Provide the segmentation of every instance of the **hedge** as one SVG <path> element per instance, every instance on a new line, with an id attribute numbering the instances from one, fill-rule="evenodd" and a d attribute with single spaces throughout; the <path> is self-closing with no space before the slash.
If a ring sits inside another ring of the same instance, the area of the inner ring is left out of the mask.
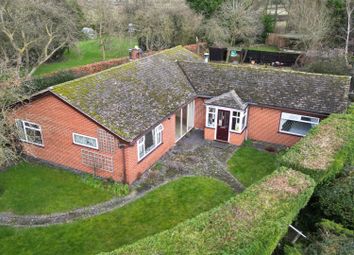
<path id="1" fill-rule="evenodd" d="M 309 175 L 319 184 L 329 179 L 334 177 L 337 173 L 341 172 L 347 162 L 353 157 L 354 147 L 354 115 L 349 112 L 346 114 L 334 114 L 324 120 L 305 137 L 287 151 L 280 159 L 280 164 L 284 166 L 298 170 Z"/>
<path id="2" fill-rule="evenodd" d="M 233 198 L 221 206 L 213 209 L 194 218 L 182 223 L 171 229 L 146 238 L 107 254 L 221 254 L 258 254 L 272 254 L 280 239 L 284 236 L 292 222 L 298 213 L 307 203 L 313 192 L 315 184 L 311 178 L 303 173 L 283 167 L 251 186 L 242 193 Z"/>

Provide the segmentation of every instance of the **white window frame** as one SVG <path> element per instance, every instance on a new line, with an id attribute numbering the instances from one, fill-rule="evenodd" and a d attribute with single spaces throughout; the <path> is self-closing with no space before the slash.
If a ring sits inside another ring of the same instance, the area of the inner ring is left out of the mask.
<path id="1" fill-rule="evenodd" d="M 299 136 L 303 137 L 306 136 L 306 135 L 298 133 L 286 131 L 284 131 L 280 128 L 282 128 L 282 120 L 289 120 L 299 122 L 306 123 L 314 125 L 318 125 L 320 121 L 320 119 L 316 117 L 309 116 L 284 112 L 283 112 L 282 111 L 281 116 L 279 123 L 279 132 L 282 133 Z M 301 120 L 302 117 L 313 119 L 311 121 Z"/>
<path id="2" fill-rule="evenodd" d="M 98 150 L 99 149 L 98 140 L 97 138 L 92 137 L 77 133 L 73 132 L 72 135 L 73 143 L 77 145 L 85 147 L 94 149 Z M 91 146 L 86 144 L 82 144 L 78 142 L 75 141 L 75 136 L 80 136 L 85 138 L 92 139 L 96 141 L 96 146 Z"/>
<path id="3" fill-rule="evenodd" d="M 153 132 L 154 144 L 148 151 L 146 151 L 145 144 L 145 135 L 140 138 L 139 139 L 137 142 L 137 149 L 138 161 L 140 161 L 146 157 L 148 155 L 154 151 L 157 147 L 163 143 L 163 134 L 164 126 L 161 124 L 160 124 L 150 131 L 148 132 Z M 140 155 L 141 153 L 139 152 L 143 152 L 142 155 Z M 158 140 L 159 136 L 161 138 Z"/>
<path id="4" fill-rule="evenodd" d="M 17 129 L 20 129 L 20 127 L 18 127 L 17 123 L 20 122 L 22 123 L 23 129 L 24 139 L 20 137 L 20 141 L 39 146 L 44 147 L 44 143 L 43 134 L 42 130 L 41 125 L 31 122 L 23 120 L 17 119 L 15 119 Z M 41 137 L 42 143 L 36 143 L 29 140 L 28 137 L 26 130 L 26 129 L 30 129 L 32 130 L 39 131 Z M 26 124 L 39 126 L 37 127 L 39 128 L 30 127 L 26 127 L 25 123 Z"/>
<path id="5" fill-rule="evenodd" d="M 206 115 L 206 127 L 211 128 L 216 128 L 217 116 L 218 111 L 218 107 L 214 106 L 207 106 Z M 212 125 L 209 124 L 209 115 L 214 115 L 214 124 Z M 210 111 L 210 109 L 214 109 L 216 111 L 212 112 Z"/>
<path id="6" fill-rule="evenodd" d="M 207 128 L 212 128 L 216 129 L 217 124 L 218 112 L 220 110 L 229 111 L 230 113 L 229 126 L 229 132 L 237 133 L 239 134 L 243 132 L 246 128 L 247 127 L 248 115 L 248 106 L 244 111 L 236 110 L 229 108 L 209 105 L 207 106 L 206 115 L 206 122 L 205 124 Z M 208 124 L 208 119 L 209 113 L 212 114 L 214 114 L 208 110 L 211 108 L 215 108 L 215 121 L 213 126 Z M 239 129 L 232 129 L 232 122 L 233 118 L 239 118 L 240 120 L 240 125 Z M 238 117 L 234 117 L 233 114 L 235 112 L 239 112 L 240 114 L 240 116 Z M 242 122 L 244 118 L 244 123 L 242 123 Z M 215 132 L 215 138 L 216 136 L 216 130 Z"/>

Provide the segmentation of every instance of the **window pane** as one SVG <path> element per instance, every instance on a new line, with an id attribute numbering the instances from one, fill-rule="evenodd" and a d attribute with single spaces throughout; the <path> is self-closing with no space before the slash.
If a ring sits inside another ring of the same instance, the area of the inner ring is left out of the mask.
<path id="1" fill-rule="evenodd" d="M 74 135 L 74 142 L 80 145 L 81 145 L 89 147 L 97 148 L 98 147 L 97 144 L 97 140 L 94 138 L 86 137 L 81 135 L 75 134 Z"/>
<path id="2" fill-rule="evenodd" d="M 150 132 L 149 133 L 145 135 L 145 151 L 148 152 L 153 148 L 155 144 L 154 143 L 154 132 L 152 131 Z"/>
<path id="3" fill-rule="evenodd" d="M 236 118 L 233 117 L 232 120 L 231 128 L 232 130 L 236 130 Z"/>
<path id="4" fill-rule="evenodd" d="M 26 131 L 28 142 L 30 142 L 42 145 L 43 143 L 41 135 L 41 132 L 37 130 L 34 130 L 30 128 L 26 128 Z"/>
<path id="5" fill-rule="evenodd" d="M 309 123 L 299 122 L 291 120 L 282 120 L 281 131 L 283 131 L 295 134 L 301 135 L 303 136 L 307 134 L 312 127 L 313 125 Z"/>
<path id="6" fill-rule="evenodd" d="M 17 120 L 16 123 L 17 128 L 19 137 L 22 140 L 26 140 L 25 132 L 24 128 L 23 123 L 21 120 Z"/>

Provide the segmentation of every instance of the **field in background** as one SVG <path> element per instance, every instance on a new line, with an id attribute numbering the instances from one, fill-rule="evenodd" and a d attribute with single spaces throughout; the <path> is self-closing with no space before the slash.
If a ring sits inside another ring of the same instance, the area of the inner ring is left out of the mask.
<path id="1" fill-rule="evenodd" d="M 96 38 L 96 40 L 87 40 L 78 42 L 77 46 L 65 52 L 63 59 L 61 61 L 45 64 L 43 65 L 36 71 L 35 76 L 39 76 L 53 72 L 58 71 L 93 63 L 103 61 L 102 57 L 102 53 L 100 47 L 99 42 Z M 106 60 L 123 57 L 129 55 L 128 49 L 134 47 L 137 43 L 135 39 L 130 42 L 129 38 L 113 38 L 111 45 L 106 52 Z"/>

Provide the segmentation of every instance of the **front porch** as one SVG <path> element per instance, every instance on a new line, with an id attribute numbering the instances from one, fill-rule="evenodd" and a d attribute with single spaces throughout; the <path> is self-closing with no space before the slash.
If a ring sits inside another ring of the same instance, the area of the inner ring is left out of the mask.
<path id="1" fill-rule="evenodd" d="M 231 144 L 216 142 L 218 141 L 208 141 L 204 139 L 204 135 L 202 130 L 193 130 L 177 142 L 176 146 L 166 154 L 150 169 L 143 174 L 141 178 L 134 183 L 133 186 L 140 190 L 146 190 L 165 182 L 185 176 L 206 176 L 215 178 L 223 181 L 230 185 L 236 192 L 241 192 L 244 188 L 242 184 L 227 170 L 227 162 L 236 150 L 237 146 Z"/>

